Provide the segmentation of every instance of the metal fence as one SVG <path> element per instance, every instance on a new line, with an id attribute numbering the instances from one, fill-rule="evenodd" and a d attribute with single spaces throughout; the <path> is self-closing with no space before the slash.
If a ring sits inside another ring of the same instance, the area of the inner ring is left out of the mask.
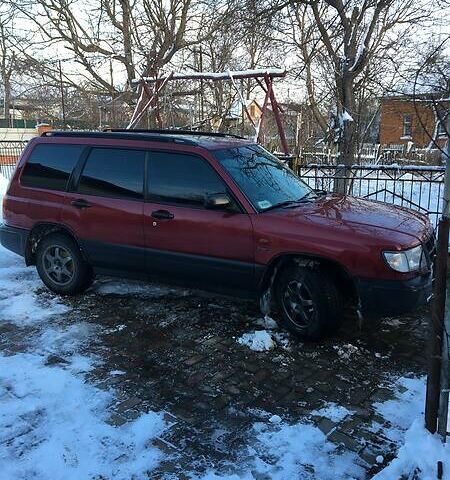
<path id="1" fill-rule="evenodd" d="M 400 166 L 375 165 L 371 166 L 361 166 L 355 165 L 344 168 L 343 166 L 311 164 L 298 167 L 298 172 L 301 178 L 313 188 L 323 190 L 334 191 L 337 182 L 346 183 L 350 195 L 386 202 L 418 210 L 428 214 L 432 223 L 436 225 L 441 212 L 445 167 Z"/>
<path id="2" fill-rule="evenodd" d="M 27 142 L 25 141 L 0 141 L 0 172 L 5 178 L 10 179 L 14 171 L 17 162 Z"/>
<path id="3" fill-rule="evenodd" d="M 354 165 L 345 169 L 341 166 L 321 164 L 299 165 L 297 170 L 302 179 L 306 181 L 312 188 L 330 191 L 334 191 L 336 183 L 344 180 L 348 185 L 348 193 L 355 196 L 378 200 L 415 209 L 429 214 L 431 220 L 435 226 L 439 217 L 442 205 L 443 184 L 445 167 L 418 166 L 368 165 Z M 23 141 L 0 141 L 0 173 L 9 180 L 12 176 L 17 162 L 27 142 Z"/>
<path id="4" fill-rule="evenodd" d="M 357 150 L 355 154 L 355 163 L 361 165 L 385 165 L 396 164 L 408 166 L 413 165 L 427 166 L 440 165 L 441 161 L 441 152 L 437 149 L 419 149 L 415 147 L 408 148 L 408 145 L 391 145 L 369 144 L 362 144 Z M 336 146 L 331 147 L 327 145 L 318 145 L 318 146 L 301 149 L 299 155 L 299 164 L 336 164 L 338 156 L 337 155 Z"/>

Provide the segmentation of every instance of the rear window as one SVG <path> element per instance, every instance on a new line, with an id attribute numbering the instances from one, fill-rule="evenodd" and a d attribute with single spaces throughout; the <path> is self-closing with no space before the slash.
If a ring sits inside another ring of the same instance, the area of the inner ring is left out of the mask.
<path id="1" fill-rule="evenodd" d="M 33 149 L 22 174 L 20 182 L 24 186 L 54 190 L 66 190 L 68 180 L 85 146 L 83 145 L 68 145 L 40 144 Z"/>
<path id="2" fill-rule="evenodd" d="M 98 148 L 93 148 L 88 157 L 79 182 L 78 192 L 91 195 L 101 196 L 114 198 L 133 199 L 138 200 L 143 198 L 144 172 L 146 152 L 142 150 Z"/>

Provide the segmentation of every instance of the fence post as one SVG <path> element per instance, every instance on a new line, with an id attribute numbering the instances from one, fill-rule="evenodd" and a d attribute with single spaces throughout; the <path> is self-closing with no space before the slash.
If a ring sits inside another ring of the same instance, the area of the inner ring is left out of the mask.
<path id="1" fill-rule="evenodd" d="M 435 263 L 435 275 L 433 287 L 432 307 L 429 328 L 428 351 L 429 359 L 425 411 L 425 426 L 431 433 L 435 433 L 437 428 L 441 388 L 441 382 L 442 356 L 445 314 L 447 268 L 449 237 L 450 211 L 450 114 L 448 119 L 449 133 L 449 138 L 447 144 L 447 150 L 445 154 L 446 160 L 446 168 L 444 182 L 443 207 L 441 219 L 438 226 L 438 235 L 436 256 Z"/>
<path id="2" fill-rule="evenodd" d="M 444 328 L 444 323 L 446 292 L 447 261 L 448 251 L 449 219 L 443 216 L 439 222 L 438 231 L 437 250 L 435 262 L 435 277 L 434 279 L 428 342 L 428 369 L 425 410 L 425 426 L 432 433 L 436 433 L 439 406 L 441 375 L 442 347 Z M 446 183 L 449 176 L 450 175 L 446 175 Z"/>
<path id="3" fill-rule="evenodd" d="M 446 331 L 443 338 L 442 349 L 441 385 L 438 414 L 437 430 L 443 442 L 446 442 L 447 431 L 449 399 L 449 377 L 450 373 L 449 368 L 449 352 L 450 346 L 448 342 L 448 337 Z M 447 332 L 450 327 L 450 323 L 449 312 L 447 311 L 445 315 L 445 321 Z"/>

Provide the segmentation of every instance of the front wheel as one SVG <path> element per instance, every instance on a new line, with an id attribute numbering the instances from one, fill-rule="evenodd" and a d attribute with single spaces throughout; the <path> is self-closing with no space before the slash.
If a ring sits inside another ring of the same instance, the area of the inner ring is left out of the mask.
<path id="1" fill-rule="evenodd" d="M 318 268 L 313 268 L 292 264 L 281 271 L 275 282 L 275 295 L 282 322 L 285 327 L 297 335 L 306 339 L 315 340 L 321 338 L 326 334 L 335 331 L 341 322 L 343 310 L 342 296 L 333 281 L 323 272 Z"/>
<path id="2" fill-rule="evenodd" d="M 40 277 L 46 286 L 51 290 L 56 293 L 64 295 L 72 295 L 83 291 L 90 286 L 93 280 L 92 268 L 85 262 L 75 241 L 68 236 L 58 233 L 49 235 L 40 241 L 36 253 L 36 267 Z"/>

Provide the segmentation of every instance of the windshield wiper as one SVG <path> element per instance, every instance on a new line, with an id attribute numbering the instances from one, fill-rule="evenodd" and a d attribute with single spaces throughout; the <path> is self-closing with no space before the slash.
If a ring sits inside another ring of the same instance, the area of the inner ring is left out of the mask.
<path id="1" fill-rule="evenodd" d="M 307 202 L 308 197 L 312 194 L 313 194 L 315 199 L 318 196 L 312 191 L 308 192 L 304 195 L 304 196 L 299 199 L 295 200 L 288 200 L 272 205 L 269 207 L 263 210 L 263 212 L 264 212 L 275 209 L 276 208 L 289 208 Z"/>
<path id="2" fill-rule="evenodd" d="M 269 207 L 263 210 L 263 212 L 264 212 L 275 209 L 276 208 L 287 208 L 291 206 L 294 206 L 305 202 L 301 199 L 298 200 L 289 200 L 285 201 L 272 205 Z"/>

